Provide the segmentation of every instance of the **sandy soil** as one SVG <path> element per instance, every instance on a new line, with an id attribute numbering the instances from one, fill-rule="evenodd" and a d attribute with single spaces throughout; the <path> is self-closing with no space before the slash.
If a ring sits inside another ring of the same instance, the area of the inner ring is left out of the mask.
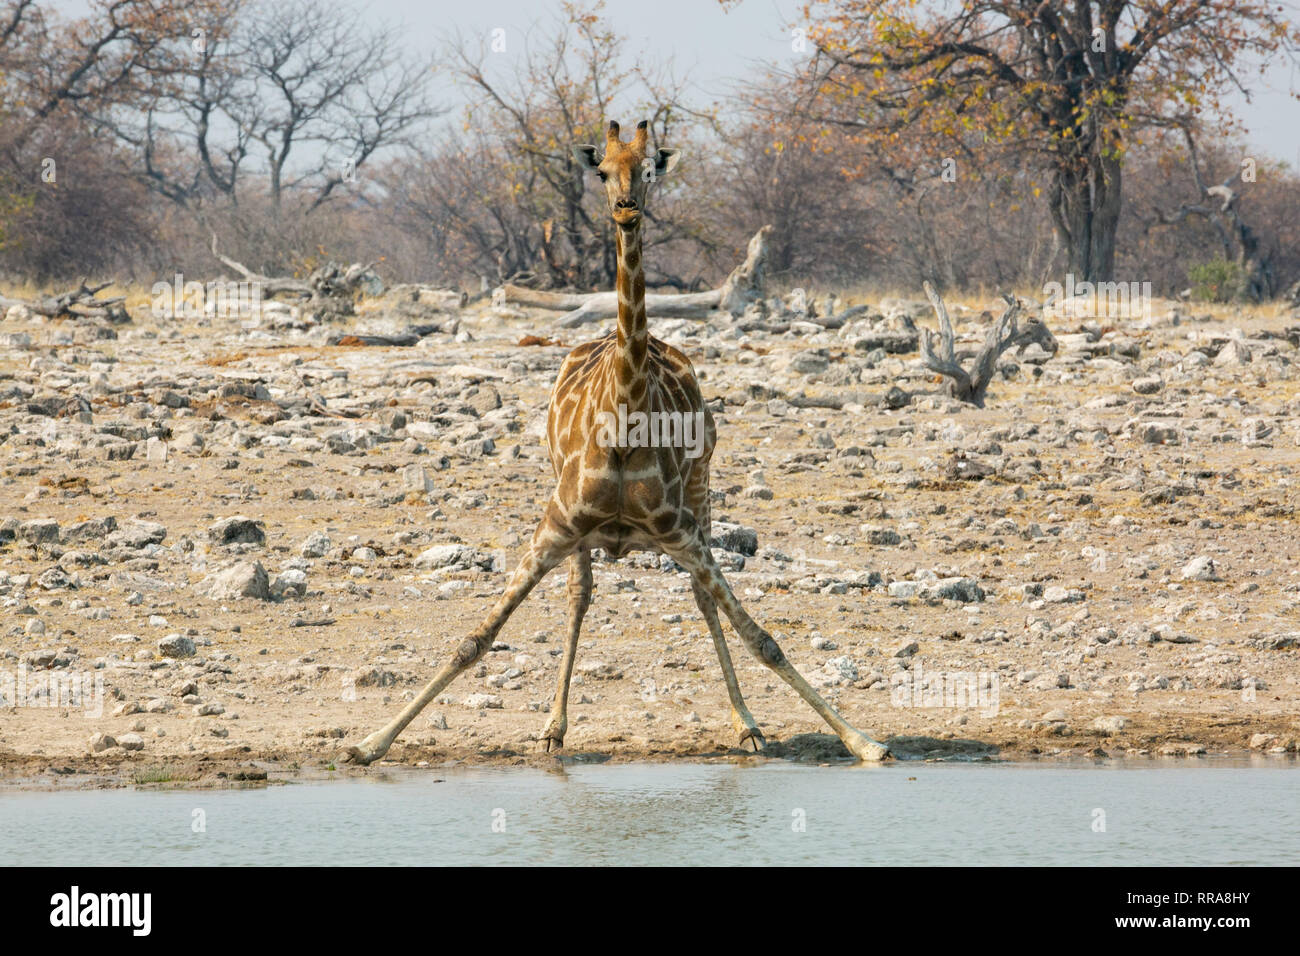
<path id="1" fill-rule="evenodd" d="M 1296 510 L 1300 400 L 1294 315 L 1218 313 L 1158 302 L 1152 318 L 1101 328 L 1076 318 L 1056 326 L 1060 352 L 1007 370 L 982 410 L 951 402 L 911 354 L 887 355 L 858 346 L 855 336 L 930 319 L 905 303 L 840 330 L 745 331 L 731 320 L 653 322 L 654 331 L 691 354 L 720 426 L 713 482 L 721 543 L 750 555 L 719 550 L 734 588 L 800 669 L 855 724 L 909 758 L 1187 756 L 1255 750 L 1291 760 L 1297 748 L 1300 573 Z M 415 693 L 497 597 L 551 487 L 540 431 L 548 389 L 566 348 L 517 345 L 523 335 L 556 335 L 549 313 L 472 307 L 411 347 L 323 346 L 327 329 L 278 328 L 269 319 L 153 320 L 141 309 L 130 326 L 46 323 L 12 312 L 0 326 L 0 689 L 13 688 L 0 715 L 0 781 L 27 786 L 261 780 L 267 771 L 373 773 L 335 765 L 340 746 L 374 731 Z M 595 565 L 596 592 L 579 652 L 566 745 L 568 759 L 739 759 L 717 660 L 683 574 L 639 556 Z M 566 608 L 563 569 L 552 574 L 505 627 L 499 645 L 408 728 L 388 757 L 403 764 L 546 762 L 536 744 L 553 696 Z M 775 757 L 833 761 L 845 753 L 813 712 L 729 634 L 742 688 Z M 997 693 L 970 706 L 913 693 L 918 672 L 955 681 L 969 674 Z M 53 678 L 103 683 L 100 712 L 40 694 Z M 357 327 L 392 331 L 408 320 L 374 310 Z M 914 396 L 900 409 L 878 401 L 894 385 Z M 957 329 L 973 345 L 983 334 L 974 312 Z M 575 345 L 597 330 L 559 335 Z"/>

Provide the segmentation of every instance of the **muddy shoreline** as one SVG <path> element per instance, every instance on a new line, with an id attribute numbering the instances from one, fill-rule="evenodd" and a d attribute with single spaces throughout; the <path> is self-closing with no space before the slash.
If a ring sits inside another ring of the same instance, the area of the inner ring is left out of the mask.
<path id="1" fill-rule="evenodd" d="M 369 767 L 355 767 L 314 750 L 212 753 L 194 757 L 163 758 L 125 753 L 110 759 L 80 755 L 53 757 L 0 753 L 0 790 L 49 790 L 139 788 L 235 788 L 374 777 L 394 768 L 425 771 L 469 767 L 553 769 L 564 766 L 590 764 L 725 762 L 756 767 L 773 760 L 823 765 L 871 767 L 854 760 L 832 734 L 806 733 L 785 741 L 771 741 L 762 753 L 715 744 L 645 749 L 632 745 L 559 754 L 507 747 L 454 751 L 397 743 L 387 758 Z M 1010 739 L 1000 744 L 977 739 L 918 737 L 888 738 L 892 756 L 879 767 L 904 766 L 933 761 L 1034 763 L 1044 766 L 1090 764 L 1131 768 L 1161 766 L 1196 766 L 1249 758 L 1260 766 L 1294 766 L 1300 758 L 1296 753 L 1264 753 L 1234 744 L 1237 737 L 1215 719 L 1197 727 L 1182 726 L 1176 733 L 1130 734 L 1117 738 L 1093 734 L 1080 741 Z M 1288 726 L 1280 720 L 1275 730 L 1285 733 Z"/>

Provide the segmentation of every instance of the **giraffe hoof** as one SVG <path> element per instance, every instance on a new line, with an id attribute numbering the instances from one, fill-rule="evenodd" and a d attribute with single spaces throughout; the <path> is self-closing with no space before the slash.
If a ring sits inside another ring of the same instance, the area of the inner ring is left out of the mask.
<path id="1" fill-rule="evenodd" d="M 353 745 L 348 747 L 341 751 L 337 758 L 337 762 L 364 766 L 368 765 L 376 759 L 376 755 L 372 754 L 358 746 Z"/>
<path id="2" fill-rule="evenodd" d="M 378 748 L 370 737 L 358 744 L 346 747 L 337 758 L 339 762 L 366 766 L 383 757 L 388 748 Z"/>
<path id="3" fill-rule="evenodd" d="M 853 755 L 863 762 L 881 762 L 891 757 L 889 749 L 886 745 L 870 738 L 863 734 L 859 733 L 851 737 L 842 738 L 846 746 Z"/>
<path id="4" fill-rule="evenodd" d="M 759 728 L 754 727 L 745 729 L 741 734 L 738 744 L 739 749 L 746 749 L 747 741 L 752 747 L 754 753 L 758 753 L 766 748 L 766 743 L 765 736 Z"/>
<path id="5" fill-rule="evenodd" d="M 542 745 L 544 752 L 549 753 L 562 750 L 564 740 L 567 730 L 567 719 L 558 718 L 553 715 L 546 723 L 538 738 Z"/>

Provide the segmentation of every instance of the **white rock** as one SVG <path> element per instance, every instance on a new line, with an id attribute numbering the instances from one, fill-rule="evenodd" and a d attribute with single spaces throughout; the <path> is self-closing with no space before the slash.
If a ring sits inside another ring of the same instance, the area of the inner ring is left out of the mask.
<path id="1" fill-rule="evenodd" d="M 423 493 L 427 493 L 433 490 L 433 482 L 427 473 L 424 467 L 418 464 L 413 464 L 406 467 L 402 473 L 405 490 Z"/>
<path id="2" fill-rule="evenodd" d="M 1180 576 L 1183 580 L 1204 581 L 1220 581 L 1217 563 L 1209 556 L 1203 555 L 1195 558 L 1181 569 Z"/>
<path id="3" fill-rule="evenodd" d="M 434 569 L 470 563 L 473 557 L 473 549 L 461 544 L 449 544 L 430 547 L 417 556 L 414 562 L 414 567 L 418 569 Z"/>
<path id="4" fill-rule="evenodd" d="M 317 531 L 309 535 L 300 547 L 301 556 L 307 558 L 320 558 L 327 554 L 333 544 L 327 534 Z"/>
<path id="5" fill-rule="evenodd" d="M 891 597 L 910 599 L 916 597 L 921 588 L 921 583 L 913 581 L 895 581 L 888 584 L 888 592 Z"/>
<path id="6" fill-rule="evenodd" d="M 196 653 L 196 645 L 191 639 L 179 633 L 174 633 L 158 641 L 159 652 L 165 657 L 178 658 L 193 657 Z"/>
<path id="7" fill-rule="evenodd" d="M 1116 715 L 1117 716 L 1104 716 L 1096 718 L 1092 724 L 1092 728 L 1107 735 L 1117 734 L 1121 732 L 1127 727 L 1129 722 L 1128 718 Z"/>
<path id="8" fill-rule="evenodd" d="M 260 563 L 261 562 L 242 562 L 209 576 L 200 585 L 201 590 L 214 600 L 237 600 L 245 597 L 262 600 L 269 600 L 271 596 L 269 579 L 266 571 Z"/>

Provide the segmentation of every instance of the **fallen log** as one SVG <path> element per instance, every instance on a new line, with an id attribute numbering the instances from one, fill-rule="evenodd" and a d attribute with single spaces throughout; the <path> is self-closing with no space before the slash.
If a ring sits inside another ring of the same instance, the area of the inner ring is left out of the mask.
<path id="1" fill-rule="evenodd" d="M 306 298 L 311 296 L 312 290 L 307 280 L 291 277 L 271 277 L 256 273 L 238 261 L 219 253 L 217 246 L 218 240 L 214 232 L 211 236 L 211 250 L 214 257 L 229 268 L 234 270 L 247 280 L 258 285 L 263 295 L 269 298 L 281 293 L 291 293 Z"/>
<path id="2" fill-rule="evenodd" d="M 647 315 L 662 318 L 705 318 L 710 312 L 720 309 L 739 316 L 751 302 L 764 298 L 769 237 L 773 228 L 769 225 L 761 228 L 749 242 L 745 261 L 734 270 L 720 288 L 697 293 L 675 294 L 650 294 L 645 297 Z M 503 288 L 507 302 L 513 304 L 569 312 L 557 322 L 558 327 L 569 328 L 617 316 L 618 301 L 617 292 L 576 293 L 560 293 L 529 289 L 518 285 L 506 284 Z"/>
<path id="3" fill-rule="evenodd" d="M 326 340 L 325 345 L 330 346 L 349 346 L 408 347 L 417 344 L 420 340 L 420 336 L 414 333 L 410 333 L 398 335 L 381 335 L 332 333 Z"/>
<path id="4" fill-rule="evenodd" d="M 385 297 L 395 303 L 399 311 L 416 313 L 430 309 L 446 311 L 457 311 L 474 300 L 465 291 L 442 288 L 419 284 L 399 284 L 385 291 Z"/>
<path id="5" fill-rule="evenodd" d="M 271 298 L 278 294 L 287 293 L 309 300 L 303 309 L 318 319 L 343 318 L 354 314 L 353 303 L 358 294 L 380 295 L 384 290 L 382 281 L 373 270 L 374 263 L 356 263 L 346 266 L 332 262 L 320 266 L 305 278 L 266 276 L 255 272 L 236 260 L 219 253 L 216 234 L 212 233 L 211 251 L 215 258 L 260 288 L 263 296 Z"/>
<path id="6" fill-rule="evenodd" d="M 569 312 L 556 323 L 561 327 L 572 327 L 617 316 L 617 292 L 581 293 L 561 293 L 538 290 L 507 284 L 504 289 L 507 302 L 524 306 Z M 720 306 L 722 289 L 715 289 L 703 292 L 686 294 L 648 294 L 645 298 L 647 314 L 665 318 L 703 318 Z"/>
<path id="7" fill-rule="evenodd" d="M 328 347 L 338 345 L 346 346 L 410 347 L 417 344 L 425 337 L 433 333 L 454 334 L 459 327 L 459 320 L 454 317 L 441 322 L 410 325 L 402 333 L 386 334 L 355 332 L 334 332 L 328 335 L 325 343 Z"/>
<path id="8" fill-rule="evenodd" d="M 871 352 L 879 348 L 890 354 L 906 354 L 918 349 L 920 333 L 886 329 L 869 332 L 854 340 L 854 348 L 859 351 Z"/>
<path id="9" fill-rule="evenodd" d="M 646 295 L 645 302 L 647 315 L 659 318 L 703 318 L 718 308 L 721 300 L 721 290 L 712 290 L 708 292 L 683 295 Z M 597 293 L 586 302 L 561 318 L 556 324 L 563 328 L 570 328 L 605 319 L 616 317 L 618 308 L 617 292 Z"/>
<path id="10" fill-rule="evenodd" d="M 113 283 L 107 282 L 92 287 L 87 286 L 84 277 L 76 289 L 59 294 L 30 300 L 18 299 L 0 296 L 0 309 L 6 310 L 15 306 L 20 306 L 37 315 L 52 319 L 67 318 L 104 318 L 114 322 L 125 322 L 130 320 L 124 306 L 125 296 L 102 299 L 98 298 L 98 294 Z"/>

